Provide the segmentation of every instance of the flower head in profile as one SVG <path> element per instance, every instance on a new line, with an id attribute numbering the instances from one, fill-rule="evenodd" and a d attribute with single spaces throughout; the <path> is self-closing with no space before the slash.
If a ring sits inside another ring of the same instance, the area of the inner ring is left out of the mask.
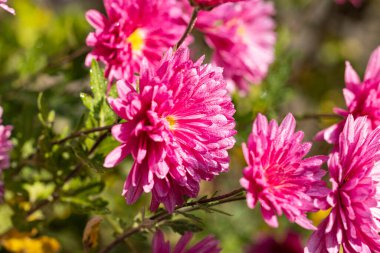
<path id="1" fill-rule="evenodd" d="M 162 61 L 159 67 L 154 71 L 144 68 L 141 73 L 139 83 L 139 92 L 123 80 L 117 83 L 119 98 L 109 100 L 112 109 L 123 119 L 128 121 L 112 127 L 112 136 L 122 144 L 107 156 L 104 167 L 114 167 L 130 154 L 135 160 L 124 187 L 124 195 L 128 204 L 134 203 L 143 192 L 152 192 L 151 210 L 156 210 L 160 203 L 164 203 L 167 209 L 172 212 L 176 205 L 183 204 L 183 196 L 196 197 L 198 193 L 200 180 L 210 180 L 219 173 L 227 171 L 229 166 L 228 150 L 234 145 L 235 123 L 233 116 L 235 110 L 227 91 L 225 82 L 222 75 L 222 69 L 207 65 L 202 65 L 202 58 L 194 63 L 189 58 L 189 49 L 181 48 L 175 52 L 169 51 Z"/>
<path id="2" fill-rule="evenodd" d="M 366 252 L 380 252 L 380 238 L 379 234 L 380 228 L 380 165 L 379 161 L 380 157 L 380 128 L 372 130 L 366 117 L 360 117 L 355 120 L 353 116 L 349 115 L 345 124 L 343 131 L 340 135 L 338 148 L 330 155 L 328 162 L 332 191 L 327 198 L 328 202 L 331 206 L 331 211 L 328 217 L 319 225 L 318 230 L 313 233 L 304 252 L 313 253 L 338 253 L 342 246 L 345 253 Z"/>
<path id="3" fill-rule="evenodd" d="M 236 3 L 228 3 L 215 8 L 210 12 L 206 12 L 200 13 L 196 26 L 205 34 L 207 44 L 214 50 L 213 61 L 215 64 L 224 68 L 224 74 L 232 89 L 235 87 L 243 91 L 248 91 L 250 84 L 259 84 L 266 76 L 270 65 L 274 59 L 274 45 L 276 40 L 276 36 L 274 31 L 275 25 L 272 15 L 274 14 L 274 8 L 273 3 L 267 3 L 261 0 L 252 0 Z"/>
<path id="4" fill-rule="evenodd" d="M 294 232 L 289 231 L 284 239 L 280 240 L 277 239 L 272 236 L 262 237 L 253 245 L 246 250 L 246 253 L 302 253 L 304 252 L 300 235 Z"/>
<path id="5" fill-rule="evenodd" d="M 296 123 L 294 117 L 289 113 L 280 126 L 273 119 L 269 124 L 265 116 L 259 114 L 253 124 L 253 128 L 248 140 L 248 144 L 243 144 L 243 152 L 248 165 L 244 170 L 241 184 L 247 191 L 247 203 L 250 208 L 254 208 L 258 201 L 261 206 L 261 211 L 264 219 L 271 227 L 278 227 L 277 215 L 284 214 L 291 222 L 295 222 L 306 229 L 313 229 L 314 227 L 306 217 L 306 212 L 315 211 L 325 207 L 326 204 L 324 200 L 328 191 L 322 179 L 325 173 L 320 167 L 325 160 L 325 156 L 316 156 L 308 158 L 304 158 L 311 148 L 311 143 L 302 143 L 303 135 L 303 131 L 295 132 L 295 127 Z"/>
<path id="6" fill-rule="evenodd" d="M 186 249 L 187 246 L 193 236 L 191 232 L 186 232 L 180 239 L 173 250 L 171 251 L 170 243 L 165 241 L 163 233 L 159 230 L 155 233 L 152 244 L 153 248 L 152 253 L 217 253 L 221 252 L 219 245 L 219 241 L 212 236 L 208 236 L 190 248 Z"/>
<path id="7" fill-rule="evenodd" d="M 198 6 L 202 8 L 212 8 L 225 3 L 234 2 L 245 1 L 243 0 L 191 0 L 189 1 L 193 4 L 192 5 Z"/>
<path id="8" fill-rule="evenodd" d="M 8 168 L 9 166 L 10 161 L 9 154 L 13 146 L 11 141 L 10 139 L 12 127 L 8 126 L 2 125 L 2 117 L 3 111 L 1 107 L 0 108 L 0 175 L 1 177 L 2 173 L 3 170 Z M 4 192 L 4 187 L 2 182 L 0 182 L 0 200 L 2 199 Z"/>
<path id="9" fill-rule="evenodd" d="M 380 47 L 378 47 L 372 54 L 367 67 L 363 82 L 361 81 L 358 75 L 348 61 L 346 64 L 345 78 L 346 88 L 343 89 L 343 93 L 346 103 L 347 109 L 334 108 L 334 110 L 338 115 L 342 116 L 344 120 L 318 133 L 316 139 L 321 140 L 323 139 L 329 143 L 333 144 L 337 143 L 340 134 L 343 129 L 347 117 L 350 113 L 355 118 L 362 116 L 366 116 L 370 129 L 374 129 L 380 125 Z"/>
<path id="10" fill-rule="evenodd" d="M 92 48 L 92 52 L 88 56 L 85 63 L 89 65 L 92 59 L 101 60 L 106 66 L 106 71 L 105 73 L 109 80 L 122 80 L 133 81 L 135 74 L 140 72 L 141 64 L 144 58 L 149 64 L 156 66 L 159 62 L 165 52 L 176 43 L 181 36 L 186 26 L 177 21 L 175 0 L 104 0 L 107 17 L 95 10 L 88 11 L 86 15 L 88 21 L 96 30 L 89 34 L 86 42 L 88 46 Z"/>
<path id="11" fill-rule="evenodd" d="M 14 9 L 9 7 L 7 4 L 7 0 L 0 0 L 0 8 L 1 8 L 10 13 L 14 15 L 15 15 L 15 11 Z"/>

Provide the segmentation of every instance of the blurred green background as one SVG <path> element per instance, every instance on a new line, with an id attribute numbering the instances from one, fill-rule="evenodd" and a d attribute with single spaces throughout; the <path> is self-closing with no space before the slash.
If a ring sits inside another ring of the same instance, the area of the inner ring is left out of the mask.
<path id="1" fill-rule="evenodd" d="M 80 92 L 90 93 L 89 69 L 84 66 L 85 55 L 89 50 L 85 44 L 85 38 L 91 30 L 84 17 L 86 9 L 103 9 L 101 0 L 9 0 L 9 5 L 16 9 L 16 17 L 0 10 L 0 104 L 4 109 L 4 122 L 14 126 L 13 137 L 15 148 L 12 154 L 12 166 L 5 174 L 5 184 L 8 189 L 4 204 L 0 206 L 0 252 L 83 252 L 82 237 L 87 221 L 96 215 L 106 213 L 92 208 L 80 208 L 72 201 L 58 201 L 37 212 L 26 223 L 23 214 L 37 202 L 50 196 L 61 174 L 73 166 L 72 154 L 68 147 L 50 151 L 53 157 L 60 152 L 60 160 L 50 167 L 31 161 L 23 163 L 43 141 L 42 136 L 65 136 L 78 126 L 83 126 L 83 116 L 87 113 L 80 97 Z M 245 164 L 240 147 L 251 131 L 251 123 L 258 111 L 280 121 L 289 111 L 298 117 L 298 129 L 305 131 L 307 140 L 311 140 L 316 132 L 334 121 L 303 117 L 310 114 L 331 113 L 333 106 L 344 106 L 341 91 L 344 85 L 344 69 L 346 60 L 350 61 L 359 73 L 363 75 L 369 55 L 380 43 L 380 0 L 365 1 L 359 9 L 349 5 L 336 5 L 333 0 L 275 0 L 278 41 L 276 50 L 277 60 L 272 66 L 268 78 L 259 86 L 252 86 L 250 93 L 242 98 L 234 94 L 234 100 L 237 110 L 236 116 L 238 132 L 237 144 L 231 152 L 231 165 L 230 172 L 202 185 L 201 196 L 217 191 L 221 194 L 239 188 L 239 179 Z M 221 240 L 223 252 L 239 253 L 259 238 L 269 234 L 281 240 L 288 230 L 299 232 L 305 241 L 310 234 L 281 218 L 279 229 L 271 229 L 263 222 L 258 209 L 249 210 L 243 201 L 217 207 L 232 216 L 215 213 L 210 214 L 200 211 L 195 214 L 203 218 L 205 224 L 202 232 L 196 234 L 197 239 L 211 233 Z M 127 161 L 117 169 L 98 172 L 89 167 L 71 182 L 68 188 L 95 182 L 102 188 L 91 193 L 107 201 L 109 212 L 102 216 L 99 244 L 104 245 L 112 240 L 114 233 L 120 233 L 124 227 L 132 224 L 143 208 L 149 206 L 149 197 L 145 196 L 135 206 L 127 206 L 120 193 L 132 161 Z M 127 243 L 118 247 L 114 252 L 150 252 L 151 233 L 147 233 L 129 238 Z M 37 99 L 42 91 L 44 95 L 43 106 L 55 112 L 54 122 L 47 131 L 38 118 L 39 109 Z M 100 147 L 94 159 L 101 163 L 103 155 L 117 144 L 109 139 Z M 326 154 L 330 147 L 317 142 L 312 149 L 314 154 Z M 167 237 L 174 241 L 179 237 L 166 228 Z M 204 43 L 198 42 L 195 47 L 203 47 Z M 312 218 L 317 222 L 320 216 L 316 215 Z"/>

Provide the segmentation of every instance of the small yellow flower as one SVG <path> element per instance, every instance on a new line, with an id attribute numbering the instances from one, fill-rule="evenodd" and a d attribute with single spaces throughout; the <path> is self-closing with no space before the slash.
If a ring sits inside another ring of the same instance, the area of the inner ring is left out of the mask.
<path id="1" fill-rule="evenodd" d="M 36 229 L 29 233 L 21 233 L 16 230 L 12 230 L 0 238 L 0 243 L 4 248 L 10 252 L 17 253 L 56 253 L 60 250 L 60 246 L 59 242 L 55 239 L 50 237 L 44 236 L 33 238 L 32 237 L 37 233 Z"/>

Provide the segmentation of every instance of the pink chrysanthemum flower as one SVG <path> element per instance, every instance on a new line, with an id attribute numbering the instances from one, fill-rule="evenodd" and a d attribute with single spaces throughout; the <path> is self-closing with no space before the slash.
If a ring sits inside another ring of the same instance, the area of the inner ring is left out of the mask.
<path id="1" fill-rule="evenodd" d="M 343 92 L 347 108 L 346 110 L 338 108 L 333 109 L 336 113 L 344 118 L 344 120 L 318 133 L 316 137 L 317 140 L 324 140 L 332 144 L 336 143 L 345 123 L 346 117 L 351 113 L 355 119 L 360 116 L 367 116 L 367 120 L 371 129 L 374 129 L 380 125 L 380 46 L 372 54 L 367 67 L 364 79 L 362 82 L 358 75 L 349 63 L 347 61 L 345 76 L 346 87 Z"/>
<path id="2" fill-rule="evenodd" d="M 2 108 L 0 106 L 0 171 L 9 167 L 9 153 L 12 148 L 12 144 L 10 140 L 10 138 L 12 127 L 10 126 L 6 126 L 2 125 L 2 120 L 1 120 L 3 112 Z"/>
<path id="3" fill-rule="evenodd" d="M 219 241 L 212 236 L 208 236 L 190 248 L 186 249 L 187 246 L 193 236 L 191 232 L 186 232 L 180 239 L 173 250 L 171 251 L 170 243 L 165 241 L 164 236 L 162 232 L 158 230 L 155 234 L 153 240 L 153 248 L 152 253 L 210 253 L 217 253 L 221 252 L 219 245 Z"/>
<path id="4" fill-rule="evenodd" d="M 94 48 L 88 56 L 85 63 L 89 65 L 92 59 L 100 60 L 105 63 L 106 67 L 105 73 L 109 80 L 119 80 L 123 79 L 132 82 L 135 74 L 140 72 L 141 60 L 146 59 L 149 64 L 157 66 L 164 53 L 178 41 L 185 29 L 185 25 L 177 21 L 178 16 L 175 0 L 104 0 L 104 3 L 108 18 L 95 10 L 88 11 L 86 15 L 88 22 L 95 28 L 95 32 L 90 33 L 86 42 L 88 46 Z"/>
<path id="5" fill-rule="evenodd" d="M 287 236 L 280 241 L 272 236 L 268 236 L 257 239 L 259 240 L 255 244 L 249 247 L 245 252 L 248 253 L 302 253 L 304 252 L 302 243 L 302 239 L 300 235 L 294 232 L 289 231 L 286 235 Z"/>
<path id="6" fill-rule="evenodd" d="M 315 229 L 306 216 L 306 212 L 315 211 L 325 207 L 326 203 L 323 201 L 328 191 L 322 179 L 325 172 L 320 168 L 326 157 L 322 156 L 316 156 L 304 159 L 304 157 L 309 151 L 311 147 L 311 143 L 301 143 L 304 135 L 301 131 L 295 132 L 295 127 L 296 123 L 294 117 L 289 113 L 280 126 L 273 120 L 268 124 L 267 118 L 260 113 L 253 124 L 252 132 L 249 137 L 247 145 L 243 143 L 243 152 L 248 165 L 244 170 L 244 177 L 240 180 L 241 184 L 247 191 L 247 203 L 250 208 L 254 208 L 258 201 L 261 205 L 261 211 L 264 219 L 271 227 L 278 227 L 278 222 L 276 216 L 284 214 L 291 222 L 295 222 L 306 229 Z"/>
<path id="7" fill-rule="evenodd" d="M 345 253 L 352 253 L 361 252 L 365 253 L 376 252 L 380 252 L 380 237 L 378 233 L 380 232 L 380 169 L 379 165 L 380 153 L 380 127 L 372 131 L 365 117 L 360 117 L 355 120 L 352 115 L 349 115 L 339 139 L 339 145 L 337 150 L 330 154 L 328 165 L 333 189 L 327 198 L 328 203 L 331 205 L 332 209 L 328 217 L 319 225 L 318 229 L 311 237 L 304 252 L 317 253 L 338 253 L 342 246 Z"/>
<path id="8" fill-rule="evenodd" d="M 0 8 L 1 8 L 10 13 L 14 15 L 15 15 L 15 11 L 14 9 L 9 7 L 7 4 L 7 0 L 0 0 Z"/>
<path id="9" fill-rule="evenodd" d="M 247 91 L 250 84 L 259 84 L 266 76 L 270 65 L 274 59 L 274 45 L 276 40 L 276 36 L 274 31 L 275 25 L 272 15 L 274 15 L 274 8 L 273 3 L 266 2 L 259 0 L 253 0 L 242 2 L 225 4 L 215 8 L 210 12 L 206 12 L 200 13 L 196 26 L 205 34 L 206 41 L 209 46 L 214 49 L 213 62 L 217 65 L 223 67 L 225 76 L 233 88 L 237 86 L 240 90 Z"/>
<path id="10" fill-rule="evenodd" d="M 125 184 L 123 193 L 128 204 L 134 203 L 143 192 L 152 192 L 151 210 L 156 210 L 160 203 L 164 203 L 167 209 L 172 212 L 176 206 L 183 203 L 183 196 L 196 197 L 198 193 L 200 180 L 211 180 L 215 175 L 228 170 L 229 164 L 228 150 L 234 145 L 235 123 L 233 116 L 235 110 L 227 91 L 225 82 L 222 75 L 222 69 L 202 64 L 202 58 L 194 64 L 189 58 L 189 49 L 181 48 L 174 53 L 170 51 L 163 59 L 160 66 L 153 72 L 143 68 L 139 83 L 139 93 L 130 85 L 122 81 L 117 83 L 119 98 L 108 100 L 112 108 L 126 122 L 113 127 L 112 134 L 122 144 L 109 154 L 105 161 L 104 167 L 114 167 L 131 153 L 135 161 Z"/>
<path id="11" fill-rule="evenodd" d="M 2 117 L 3 111 L 1 107 L 0 108 L 0 178 L 2 174 L 2 170 L 7 169 L 9 166 L 10 161 L 9 156 L 9 152 L 10 152 L 12 148 L 12 144 L 10 140 L 10 138 L 12 127 L 10 126 L 6 126 L 2 125 Z M 4 192 L 4 187 L 2 182 L 0 182 L 0 201 L 2 200 Z"/>
<path id="12" fill-rule="evenodd" d="M 362 0 L 336 0 L 336 3 L 341 4 L 345 4 L 343 3 L 349 2 L 356 7 L 358 7 L 362 4 Z"/>
<path id="13" fill-rule="evenodd" d="M 215 7 L 221 4 L 232 2 L 236 2 L 243 1 L 245 0 L 190 0 L 191 4 L 195 6 L 200 6 L 202 8 L 210 8 Z"/>

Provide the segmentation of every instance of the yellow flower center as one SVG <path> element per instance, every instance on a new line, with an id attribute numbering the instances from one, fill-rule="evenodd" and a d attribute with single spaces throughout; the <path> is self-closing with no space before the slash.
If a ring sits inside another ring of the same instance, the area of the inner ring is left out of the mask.
<path id="1" fill-rule="evenodd" d="M 225 22 L 225 26 L 230 28 L 237 27 L 236 30 L 236 35 L 243 39 L 244 39 L 247 33 L 246 27 L 237 19 L 231 19 L 233 20 L 229 20 L 226 24 Z"/>
<path id="2" fill-rule="evenodd" d="M 131 44 L 131 47 L 133 51 L 141 51 L 144 45 L 144 35 L 141 29 L 137 29 L 132 33 L 131 33 L 129 37 L 128 37 L 126 41 Z"/>
<path id="3" fill-rule="evenodd" d="M 239 25 L 237 29 L 237 34 L 241 37 L 243 38 L 246 34 L 246 30 L 244 26 L 243 25 Z"/>
<path id="4" fill-rule="evenodd" d="M 312 220 L 314 225 L 317 226 L 330 214 L 331 210 L 331 208 L 327 210 L 321 210 L 317 212 L 313 213 L 310 215 L 310 219 Z"/>
<path id="5" fill-rule="evenodd" d="M 172 116 L 167 116 L 166 119 L 168 121 L 170 130 L 174 130 L 176 123 L 176 121 L 174 117 Z"/>

